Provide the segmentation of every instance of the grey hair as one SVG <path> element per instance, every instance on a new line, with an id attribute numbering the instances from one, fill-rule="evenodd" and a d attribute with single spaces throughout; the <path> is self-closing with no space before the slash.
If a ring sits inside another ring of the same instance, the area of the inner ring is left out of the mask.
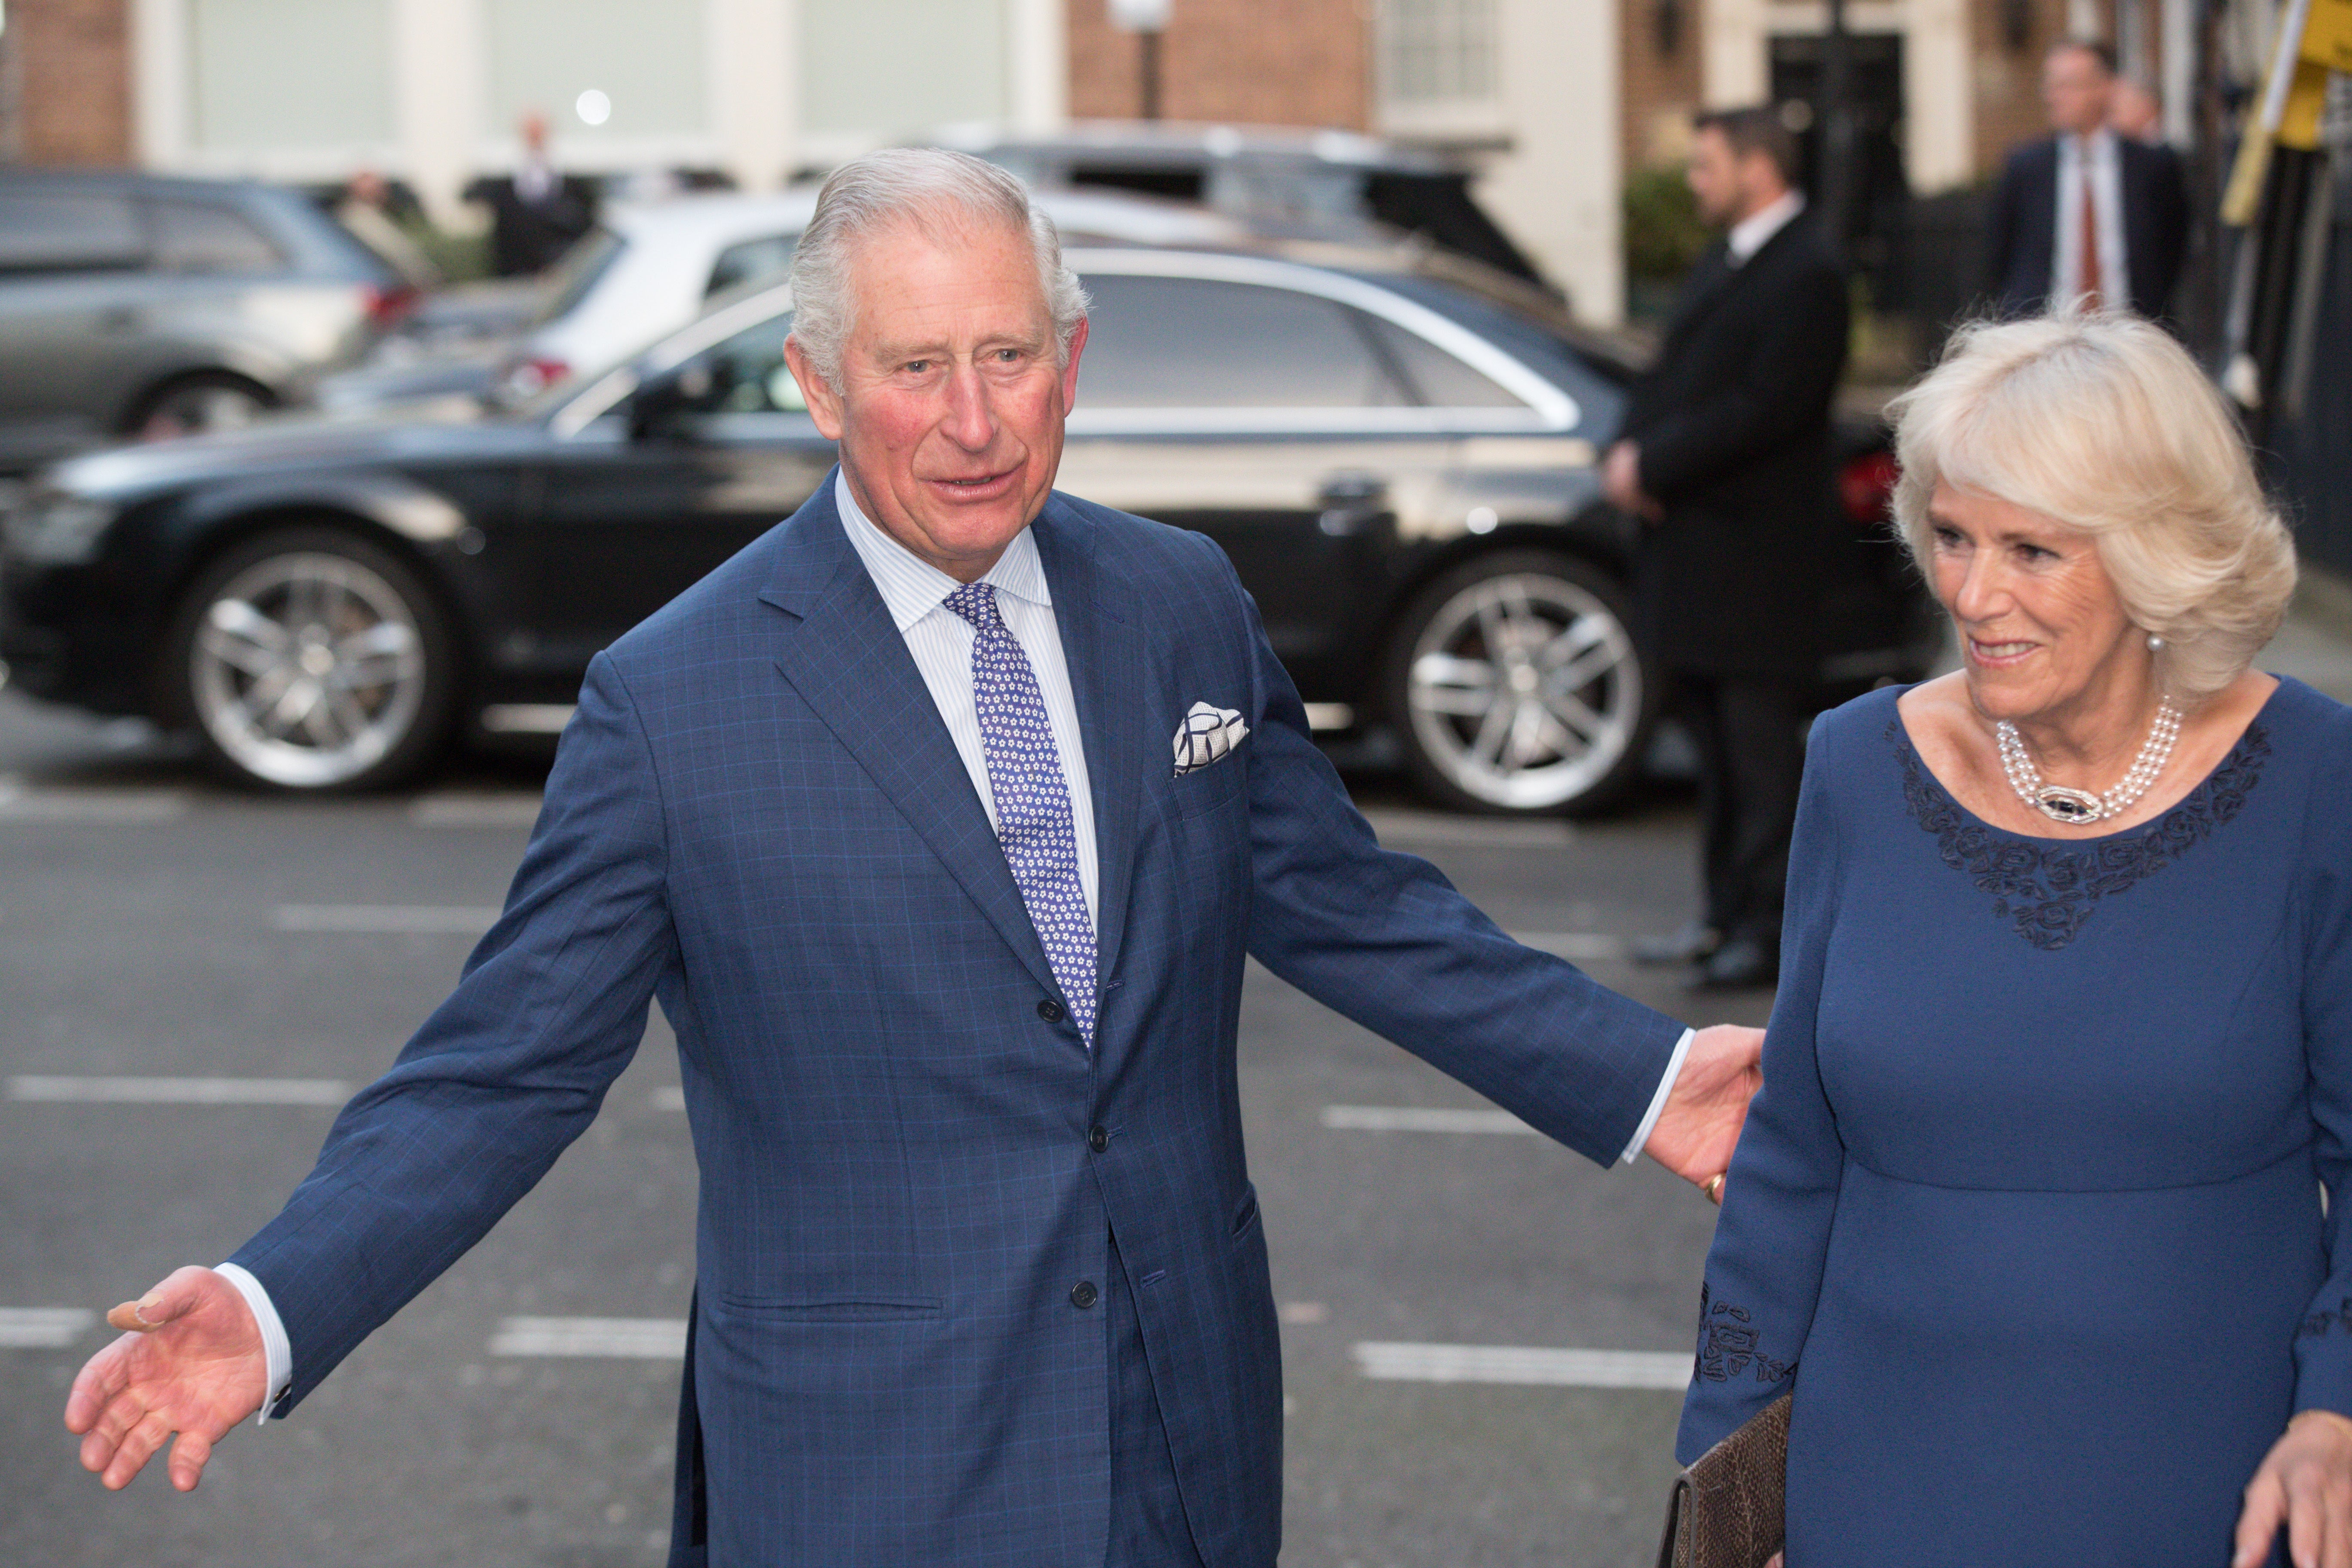
<path id="1" fill-rule="evenodd" d="M 2227 689 L 2277 631 L 2295 585 L 2296 558 L 2290 532 L 2263 490 L 2238 428 L 2217 392 L 2185 350 L 2163 329 L 2127 315 L 2075 313 L 1960 328 L 1933 372 L 1897 401 L 1895 519 L 1915 562 L 1927 572 L 1932 549 L 1929 501 L 1939 484 L 2007 501 L 2089 536 L 2131 622 L 2164 640 L 2157 668 L 2166 688 L 2190 704 Z"/>
<path id="2" fill-rule="evenodd" d="M 1066 363 L 1072 342 L 1089 303 L 1077 278 L 1063 262 L 1059 236 L 1050 217 L 1032 202 L 1024 184 L 1004 169 L 961 152 L 934 148 L 896 148 L 869 153 L 840 166 L 823 183 L 814 214 L 796 247 L 790 273 L 795 313 L 792 333 L 816 371 L 835 392 L 843 390 L 842 358 L 855 313 L 851 278 L 857 244 L 880 229 L 910 225 L 936 242 L 961 222 L 1000 226 L 1027 233 L 1054 326 L 1058 363 Z"/>

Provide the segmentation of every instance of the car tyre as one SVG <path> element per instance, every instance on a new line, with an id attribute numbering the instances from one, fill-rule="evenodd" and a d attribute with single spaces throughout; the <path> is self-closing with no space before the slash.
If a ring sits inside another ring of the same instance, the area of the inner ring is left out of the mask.
<path id="1" fill-rule="evenodd" d="M 354 533 L 321 527 L 277 531 L 235 546 L 203 569 L 184 596 L 166 646 L 165 700 L 194 730 L 211 764 L 237 782 L 290 792 L 357 792 L 391 785 L 413 776 L 438 755 L 450 735 L 457 697 L 456 643 L 447 614 L 416 570 L 392 552 Z"/>
<path id="2" fill-rule="evenodd" d="M 269 389 L 243 376 L 225 372 L 205 372 L 170 381 L 143 398 L 126 426 L 125 433 L 138 440 L 153 441 L 220 432 L 247 426 L 277 404 Z"/>
<path id="3" fill-rule="evenodd" d="M 1422 792 L 1453 808 L 1498 815 L 1586 815 L 1604 809 L 1623 796 L 1639 775 L 1655 714 L 1659 684 L 1635 649 L 1626 594 L 1620 584 L 1589 563 L 1562 554 L 1505 550 L 1474 559 L 1444 572 L 1416 595 L 1399 621 L 1391 640 L 1386 698 L 1410 773 Z"/>

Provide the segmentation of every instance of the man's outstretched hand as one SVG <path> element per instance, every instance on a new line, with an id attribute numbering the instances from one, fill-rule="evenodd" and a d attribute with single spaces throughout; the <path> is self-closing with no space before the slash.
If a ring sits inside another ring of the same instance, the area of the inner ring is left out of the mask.
<path id="1" fill-rule="evenodd" d="M 209 1268 L 191 1267 L 179 1269 L 136 1301 L 116 1306 L 108 1315 L 109 1325 L 129 1331 L 89 1359 L 74 1382 L 65 1410 L 65 1426 L 81 1437 L 80 1460 L 111 1490 L 126 1486 L 173 1432 L 180 1433 L 167 1466 L 172 1484 L 183 1492 L 195 1489 L 214 1446 L 229 1429 L 259 1411 L 267 1391 L 267 1355 L 260 1331 L 242 1294 L 226 1279 Z"/>
<path id="2" fill-rule="evenodd" d="M 1761 1086 L 1760 1055 L 1765 1032 L 1761 1029 L 1725 1025 L 1696 1030 L 1678 1077 L 1643 1149 L 1647 1156 L 1692 1183 L 1706 1186 L 1727 1170 L 1752 1096 Z M 1710 1188 L 1709 1195 L 1720 1202 L 1720 1185 Z"/>

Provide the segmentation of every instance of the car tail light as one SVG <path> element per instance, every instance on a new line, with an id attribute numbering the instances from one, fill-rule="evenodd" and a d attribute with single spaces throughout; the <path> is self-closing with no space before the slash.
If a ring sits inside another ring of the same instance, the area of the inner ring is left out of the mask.
<path id="1" fill-rule="evenodd" d="M 511 395 L 528 397 L 564 379 L 570 373 L 570 367 L 564 360 L 543 356 L 529 356 L 511 362 L 503 383 Z"/>
<path id="2" fill-rule="evenodd" d="M 1874 525 L 1887 521 L 1900 469 L 1893 454 L 1883 449 L 1858 455 L 1844 465 L 1838 475 L 1841 504 L 1849 520 L 1859 525 Z"/>
<path id="3" fill-rule="evenodd" d="M 390 330 L 413 310 L 422 298 L 421 291 L 414 286 L 403 283 L 393 285 L 370 285 L 363 289 L 364 308 L 371 324 L 380 330 Z"/>

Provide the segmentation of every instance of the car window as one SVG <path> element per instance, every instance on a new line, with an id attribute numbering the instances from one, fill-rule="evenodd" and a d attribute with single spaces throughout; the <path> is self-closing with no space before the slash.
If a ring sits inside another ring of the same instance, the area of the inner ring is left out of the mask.
<path id="1" fill-rule="evenodd" d="M 146 203 L 153 238 L 155 265 L 163 271 L 194 274 L 264 273 L 283 270 L 285 260 L 268 238 L 243 216 L 222 205 L 165 198 Z"/>
<path id="2" fill-rule="evenodd" d="M 614 265 L 626 247 L 626 241 L 614 231 L 601 226 L 591 229 L 564 252 L 548 274 L 545 299 L 531 324 L 543 325 L 568 314 Z"/>
<path id="3" fill-rule="evenodd" d="M 0 271 L 64 270 L 137 265 L 144 258 L 147 244 L 128 198 L 99 193 L 44 192 L 0 192 Z"/>
<path id="4" fill-rule="evenodd" d="M 1423 404 L 1442 407 L 1525 407 L 1525 402 L 1481 372 L 1417 333 L 1385 320 L 1366 315 L 1363 320 Z"/>
<path id="5" fill-rule="evenodd" d="M 682 411 L 698 414 L 731 415 L 803 412 L 807 406 L 786 363 L 783 346 L 793 321 L 787 312 L 743 331 L 695 356 L 679 373 Z"/>
<path id="6" fill-rule="evenodd" d="M 1404 405 L 1412 399 L 1381 362 L 1348 309 L 1331 300 L 1282 288 L 1202 279 L 1101 274 L 1085 280 L 1094 301 L 1080 376 L 1080 403 L 1096 407 L 1185 407 L 1349 408 Z"/>
<path id="7" fill-rule="evenodd" d="M 780 277 L 789 266 L 799 237 L 795 234 L 765 237 L 738 243 L 723 249 L 716 258 L 705 294 L 712 296 L 746 282 Z"/>

